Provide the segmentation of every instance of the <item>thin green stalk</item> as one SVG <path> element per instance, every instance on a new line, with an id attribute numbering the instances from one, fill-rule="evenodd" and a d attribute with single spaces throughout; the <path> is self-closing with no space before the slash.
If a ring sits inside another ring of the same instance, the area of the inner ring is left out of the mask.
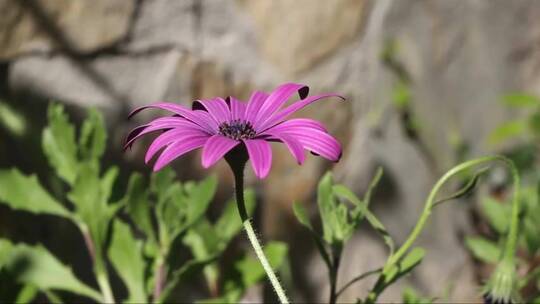
<path id="1" fill-rule="evenodd" d="M 113 294 L 110 285 L 108 278 L 107 272 L 105 267 L 102 263 L 101 257 L 95 256 L 100 252 L 96 252 L 95 246 L 88 228 L 85 224 L 80 224 L 79 227 L 83 236 L 88 251 L 92 261 L 93 262 L 94 272 L 96 276 L 96 279 L 105 303 L 115 303 Z"/>
<path id="2" fill-rule="evenodd" d="M 233 172 L 235 179 L 235 184 L 236 200 L 238 209 L 245 231 L 258 259 L 266 273 L 279 299 L 282 304 L 288 304 L 289 302 L 287 296 L 263 251 L 259 241 L 252 226 L 245 207 L 244 196 L 244 183 L 243 185 L 244 175 L 243 173 L 246 161 L 241 159 L 227 158 Z"/>
<path id="3" fill-rule="evenodd" d="M 337 284 L 338 274 L 341 258 L 341 254 L 342 250 L 341 246 L 337 246 L 332 248 L 332 264 L 330 270 L 329 268 L 330 284 L 330 294 L 329 303 L 331 304 L 335 304 L 337 301 L 338 296 L 337 289 Z"/>
<path id="4" fill-rule="evenodd" d="M 432 189 L 426 201 L 424 209 L 418 221 L 407 239 L 401 247 L 393 254 L 389 258 L 383 269 L 382 275 L 386 274 L 389 270 L 396 266 L 407 253 L 422 231 L 431 213 L 433 208 L 436 204 L 436 198 L 443 185 L 452 177 L 468 169 L 482 164 L 496 161 L 500 161 L 510 168 L 513 180 L 514 192 L 512 205 L 513 203 L 510 228 L 507 241 L 502 259 L 513 259 L 516 249 L 518 236 L 519 214 L 520 207 L 519 204 L 519 189 L 520 179 L 516 168 L 512 161 L 505 157 L 501 156 L 487 156 L 468 161 L 460 164 L 454 167 L 441 177 L 436 183 Z M 369 293 L 367 301 L 371 303 L 375 302 L 378 296 L 386 286 L 382 283 L 383 278 L 381 276 L 376 284 L 377 290 L 373 290 Z"/>

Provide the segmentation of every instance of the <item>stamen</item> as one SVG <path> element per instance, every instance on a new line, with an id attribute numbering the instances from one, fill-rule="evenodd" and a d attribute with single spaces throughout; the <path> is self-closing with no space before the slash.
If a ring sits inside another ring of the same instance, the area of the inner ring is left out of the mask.
<path id="1" fill-rule="evenodd" d="M 239 120 L 234 120 L 229 122 L 223 123 L 219 127 L 219 132 L 220 134 L 235 140 L 248 139 L 255 137 L 256 133 L 252 126 L 250 122 Z"/>

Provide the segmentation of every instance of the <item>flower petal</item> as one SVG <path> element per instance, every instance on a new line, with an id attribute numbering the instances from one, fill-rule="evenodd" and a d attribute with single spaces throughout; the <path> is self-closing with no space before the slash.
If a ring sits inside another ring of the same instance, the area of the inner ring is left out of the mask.
<path id="1" fill-rule="evenodd" d="M 226 102 L 228 103 L 231 113 L 231 120 L 244 120 L 245 118 L 245 112 L 247 107 L 246 103 L 242 102 L 232 96 L 227 98 Z"/>
<path id="2" fill-rule="evenodd" d="M 217 132 L 217 126 L 213 127 L 212 122 L 208 121 L 209 119 L 206 115 L 202 114 L 197 111 L 193 111 L 186 107 L 178 104 L 165 102 L 160 102 L 137 108 L 131 112 L 127 117 L 130 118 L 138 113 L 143 110 L 150 108 L 154 108 L 166 110 L 174 113 L 204 128 L 208 131 L 213 133 Z"/>
<path id="3" fill-rule="evenodd" d="M 224 122 L 229 121 L 231 117 L 231 113 L 229 108 L 226 102 L 221 98 L 217 97 L 212 99 L 206 99 L 194 100 L 192 108 L 194 110 L 200 110 L 205 109 L 210 115 L 217 123 L 218 125 Z"/>
<path id="4" fill-rule="evenodd" d="M 252 125 L 255 121 L 257 117 L 257 115 L 261 107 L 265 101 L 268 97 L 268 94 L 264 92 L 260 91 L 254 91 L 251 96 L 248 102 L 245 114 L 245 120 L 249 121 Z"/>
<path id="5" fill-rule="evenodd" d="M 304 118 L 296 118 L 294 119 L 286 120 L 269 128 L 261 134 L 265 134 L 269 131 L 280 131 L 287 130 L 291 128 L 307 128 L 316 129 L 324 132 L 328 132 L 327 131 L 323 124 L 318 121 L 312 119 Z"/>
<path id="6" fill-rule="evenodd" d="M 145 163 L 148 163 L 153 157 L 156 153 L 164 147 L 172 144 L 176 142 L 181 142 L 190 138 L 201 137 L 205 137 L 209 139 L 210 135 L 204 132 L 197 130 L 181 128 L 175 128 L 165 132 L 157 137 L 152 143 L 149 147 L 146 153 L 145 158 Z"/>
<path id="7" fill-rule="evenodd" d="M 307 98 L 296 102 L 282 110 L 276 113 L 271 117 L 259 125 L 259 129 L 257 130 L 263 131 L 285 119 L 286 117 L 308 105 L 314 102 L 324 98 L 333 97 L 337 97 L 345 100 L 345 98 L 339 95 L 332 93 L 324 94 L 319 95 L 311 96 Z"/>
<path id="8" fill-rule="evenodd" d="M 153 167 L 153 171 L 157 171 L 161 169 L 177 158 L 193 150 L 203 146 L 208 139 L 207 135 L 202 136 L 197 136 L 187 137 L 181 140 L 182 141 L 177 141 L 165 148 L 157 160 Z"/>
<path id="9" fill-rule="evenodd" d="M 271 138 L 283 142 L 287 147 L 290 152 L 294 157 L 299 165 L 302 165 L 306 157 L 304 152 L 304 148 L 301 142 L 296 138 L 292 135 L 290 135 L 284 132 L 268 132 L 265 134 L 271 135 Z"/>
<path id="10" fill-rule="evenodd" d="M 291 136 L 295 138 L 302 144 L 304 148 L 312 152 L 332 161 L 338 161 L 341 157 L 342 151 L 340 143 L 333 137 L 329 134 L 320 130 L 312 129 L 292 128 L 285 131 L 281 131 L 281 134 L 285 134 Z"/>
<path id="11" fill-rule="evenodd" d="M 208 168 L 214 164 L 233 148 L 241 142 L 219 135 L 214 135 L 208 139 L 203 148 L 202 161 L 202 165 L 204 168 Z"/>
<path id="12" fill-rule="evenodd" d="M 272 151 L 270 145 L 266 140 L 260 139 L 253 139 L 249 140 L 244 140 L 245 145 L 247 149 L 252 168 L 256 176 L 261 179 L 267 176 L 270 170 L 272 162 Z"/>
<path id="13" fill-rule="evenodd" d="M 305 98 L 309 91 L 309 87 L 301 84 L 293 83 L 286 83 L 281 85 L 272 92 L 265 101 L 257 114 L 256 121 L 254 121 L 254 127 L 257 131 L 259 126 L 272 116 L 273 113 L 279 109 L 282 105 L 286 103 L 289 98 L 296 92 L 298 92 L 301 99 Z"/>
<path id="14" fill-rule="evenodd" d="M 133 129 L 127 136 L 126 141 L 124 145 L 124 149 L 126 149 L 132 145 L 135 141 L 144 135 L 155 131 L 176 128 L 182 128 L 200 130 L 204 132 L 206 131 L 198 125 L 197 125 L 192 122 L 180 117 L 164 117 L 153 120 L 149 123 L 145 125 L 139 126 Z"/>

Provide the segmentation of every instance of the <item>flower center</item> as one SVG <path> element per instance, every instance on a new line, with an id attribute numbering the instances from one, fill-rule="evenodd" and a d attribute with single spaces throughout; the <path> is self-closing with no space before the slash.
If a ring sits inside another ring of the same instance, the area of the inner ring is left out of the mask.
<path id="1" fill-rule="evenodd" d="M 222 135 L 235 140 L 248 139 L 255 137 L 256 133 L 252 126 L 250 122 L 239 120 L 232 120 L 234 121 L 226 122 L 222 123 L 219 127 L 219 133 Z"/>

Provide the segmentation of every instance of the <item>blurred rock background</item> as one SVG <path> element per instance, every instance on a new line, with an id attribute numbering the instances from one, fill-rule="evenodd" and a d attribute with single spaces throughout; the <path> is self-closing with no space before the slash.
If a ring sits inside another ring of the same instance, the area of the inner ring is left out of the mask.
<path id="1" fill-rule="evenodd" d="M 303 167 L 298 167 L 285 149 L 276 147 L 272 172 L 268 179 L 259 182 L 250 175 L 250 183 L 260 191 L 260 229 L 265 238 L 286 240 L 290 242 L 294 284 L 293 298 L 299 301 L 324 301 L 327 297 L 326 269 L 303 231 L 292 216 L 291 203 L 300 200 L 316 214 L 315 187 L 319 177 L 328 169 L 333 169 L 337 178 L 361 195 L 377 166 L 382 165 L 386 174 L 374 201 L 375 211 L 398 241 L 403 241 L 417 219 L 428 191 L 438 176 L 459 160 L 504 149 L 487 144 L 486 137 L 499 123 L 524 113 L 510 112 L 498 101 L 506 93 L 519 91 L 540 95 L 540 2 L 535 0 L 330 0 L 326 1 L 294 0 L 0 0 L 0 99 L 23 114 L 29 124 L 19 136 L 0 128 L 0 163 L 1 167 L 18 166 L 29 171 L 48 170 L 39 156 L 39 131 L 44 124 L 46 103 L 51 100 L 64 102 L 75 115 L 81 117 L 86 107 L 94 106 L 104 111 L 110 130 L 109 161 L 148 172 L 142 165 L 143 144 L 136 145 L 131 153 L 123 154 L 120 144 L 128 129 L 137 123 L 126 121 L 127 112 L 137 106 L 159 100 L 167 100 L 189 104 L 195 98 L 232 95 L 245 99 L 253 89 L 270 90 L 282 82 L 291 81 L 309 84 L 313 93 L 326 91 L 339 92 L 349 101 L 326 100 L 301 113 L 322 120 L 344 145 L 344 158 L 336 166 L 313 156 Z M 470 229 L 469 204 L 465 202 L 440 207 L 435 213 L 420 242 L 428 251 L 426 259 L 414 274 L 386 292 L 381 301 L 400 301 L 400 286 L 411 285 L 428 295 L 448 296 L 451 301 L 476 301 L 479 293 L 472 260 L 463 247 L 462 236 Z M 382 265 L 386 256 L 383 243 L 370 230 L 360 230 L 346 249 L 339 280 L 345 282 L 359 273 Z M 196 178 L 204 174 L 197 155 L 187 160 L 177 161 L 176 166 L 184 178 Z M 348 290 L 341 300 L 350 301 L 366 293 L 372 282 L 366 281 Z M 231 178 L 221 163 L 214 170 L 225 179 Z M 0 220 L 10 222 L 10 211 L 1 209 Z M 222 185 L 222 197 L 230 196 L 227 186 Z"/>

